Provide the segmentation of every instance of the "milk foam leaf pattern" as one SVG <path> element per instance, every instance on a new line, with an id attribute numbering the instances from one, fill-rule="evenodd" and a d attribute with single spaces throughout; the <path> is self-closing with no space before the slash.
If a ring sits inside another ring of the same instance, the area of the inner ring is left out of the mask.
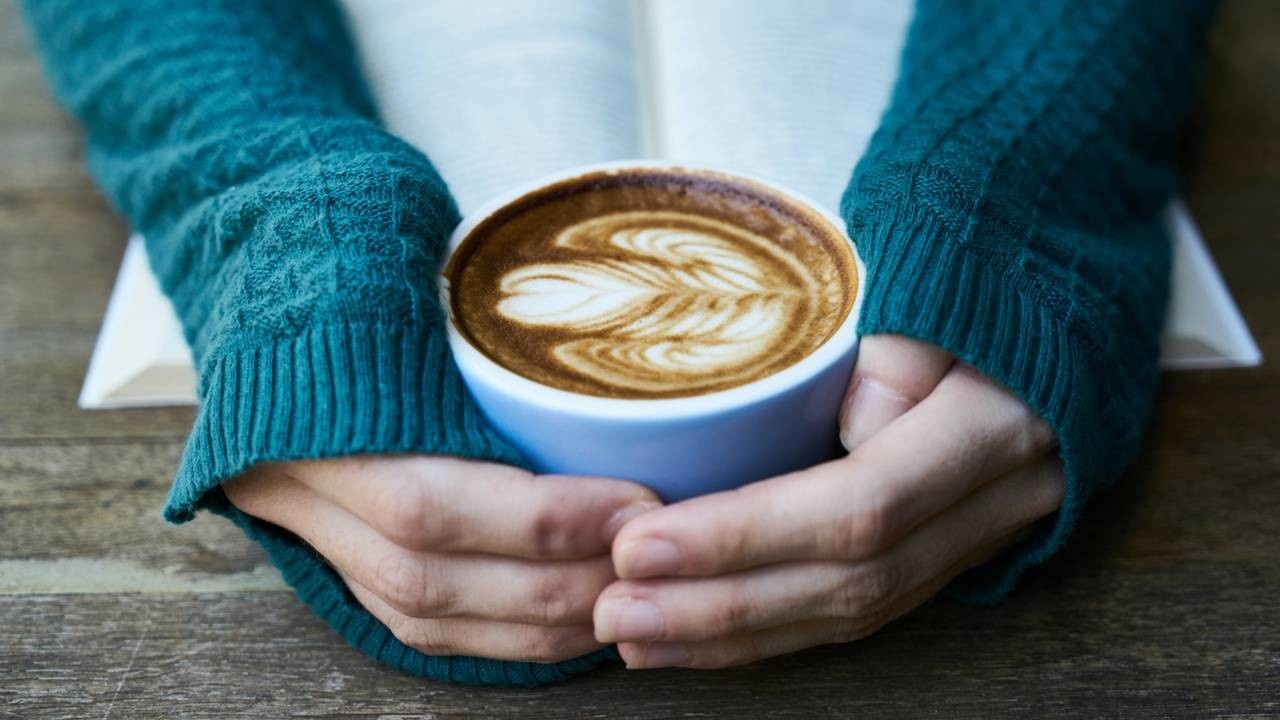
<path id="1" fill-rule="evenodd" d="M 498 312 L 509 321 L 565 333 L 552 354 L 567 370 L 606 385 L 641 392 L 661 392 L 673 387 L 696 386 L 700 378 L 748 378 L 793 352 L 799 334 L 786 332 L 793 322 L 806 318 L 823 283 L 775 241 L 711 218 L 676 212 L 630 211 L 593 218 L 568 227 L 555 238 L 553 247 L 572 252 L 558 261 L 525 265 L 509 271 L 500 279 Z"/>

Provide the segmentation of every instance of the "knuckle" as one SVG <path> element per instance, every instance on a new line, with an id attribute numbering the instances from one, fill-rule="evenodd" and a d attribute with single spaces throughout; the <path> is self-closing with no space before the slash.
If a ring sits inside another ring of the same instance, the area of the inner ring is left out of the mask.
<path id="1" fill-rule="evenodd" d="M 375 566 L 374 577 L 378 593 L 389 605 L 402 614 L 415 618 L 438 617 L 452 614 L 455 603 L 453 593 L 448 583 L 431 577 L 421 559 L 406 553 L 394 553 L 381 559 Z"/>
<path id="2" fill-rule="evenodd" d="M 445 582 L 425 582 L 417 610 L 420 617 L 448 617 L 458 614 L 458 597 L 453 587 Z"/>
<path id="3" fill-rule="evenodd" d="M 425 567 L 420 564 L 419 569 L 421 576 L 419 593 L 418 612 L 420 617 L 447 617 L 460 614 L 460 600 L 457 588 L 439 567 Z"/>
<path id="4" fill-rule="evenodd" d="M 760 510 L 755 503 L 749 503 L 735 526 L 720 525 L 714 532 L 705 530 L 693 536 L 697 539 L 681 546 L 681 550 L 685 553 L 686 564 L 696 566 L 711 562 L 737 567 L 749 567 L 755 564 L 754 558 L 758 555 L 758 550 L 755 546 L 753 533 L 746 529 L 765 526 L 770 521 L 764 517 L 765 511 Z M 742 493 L 746 488 L 729 491 L 731 493 Z M 704 542 L 706 543 L 701 551 L 698 547 Z"/>
<path id="5" fill-rule="evenodd" d="M 740 590 L 729 593 L 728 597 L 719 607 L 716 612 L 716 624 L 726 634 L 732 634 L 741 632 L 751 627 L 751 621 L 754 614 L 752 605 L 749 598 Z"/>
<path id="6" fill-rule="evenodd" d="M 542 505 L 532 516 L 529 528 L 529 547 L 536 558 L 547 559 L 564 557 L 571 554 L 577 544 L 576 536 L 578 523 L 573 522 L 572 512 L 565 503 L 547 503 Z"/>
<path id="7" fill-rule="evenodd" d="M 557 573 L 547 573 L 535 581 L 533 604 L 537 621 L 545 625 L 563 625 L 572 619 L 574 608 L 568 585 L 564 577 Z"/>
<path id="8" fill-rule="evenodd" d="M 392 482 L 380 483 L 378 503 L 382 516 L 386 518 L 387 531 L 397 540 L 415 538 L 428 524 L 430 514 L 422 491 L 413 483 Z"/>
<path id="9" fill-rule="evenodd" d="M 895 599 L 902 589 L 903 585 L 903 575 L 897 564 L 885 560 L 868 564 L 863 581 L 870 604 L 871 609 L 875 610 L 885 606 Z"/>
<path id="10" fill-rule="evenodd" d="M 417 549 L 449 547 L 459 534 L 456 521 L 431 490 L 418 482 L 390 481 L 380 485 L 378 504 L 381 516 L 386 518 L 386 530 L 391 539 L 398 544 Z"/>
<path id="11" fill-rule="evenodd" d="M 756 564 L 760 550 L 754 534 L 746 528 L 766 527 L 777 522 L 775 515 L 777 509 L 771 501 L 766 484 L 744 486 L 733 491 L 748 500 L 738 506 L 745 508 L 745 513 L 737 526 L 724 526 L 716 535 L 721 546 L 722 557 L 738 558 L 739 565 L 748 566 Z"/>
<path id="12" fill-rule="evenodd" d="M 415 563 L 407 555 L 400 553 L 392 553 L 381 558 L 374 566 L 373 581 L 375 591 L 396 610 L 407 615 L 414 615 L 413 610 L 423 585 L 421 574 Z"/>
<path id="13" fill-rule="evenodd" d="M 834 595 L 834 612 L 838 617 L 847 619 L 864 618 L 890 602 L 896 595 L 901 584 L 900 574 L 891 563 L 872 562 L 860 565 L 852 569 L 847 578 L 837 589 Z"/>
<path id="14" fill-rule="evenodd" d="M 837 534 L 832 543 L 834 547 L 831 556 L 851 559 L 858 559 L 872 556 L 884 550 L 891 542 L 889 517 L 891 513 L 888 502 L 876 494 L 858 505 L 857 509 L 848 514 L 843 523 L 833 524 L 832 532 Z"/>
<path id="15" fill-rule="evenodd" d="M 522 655 L 529 661 L 538 662 L 555 662 L 568 659 L 575 655 L 572 645 L 574 638 L 572 634 L 562 629 L 548 627 L 532 628 L 525 635 L 522 651 Z"/>
<path id="16" fill-rule="evenodd" d="M 832 598 L 832 614 L 837 617 L 844 618 L 858 617 L 864 612 L 868 602 L 862 587 L 855 581 L 851 579 L 834 592 Z"/>

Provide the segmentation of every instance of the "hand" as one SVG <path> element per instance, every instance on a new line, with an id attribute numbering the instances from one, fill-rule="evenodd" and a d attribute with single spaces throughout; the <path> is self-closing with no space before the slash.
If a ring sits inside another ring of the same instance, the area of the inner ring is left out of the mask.
<path id="1" fill-rule="evenodd" d="M 612 556 L 619 579 L 602 593 L 593 613 L 597 640 L 616 643 L 629 668 L 675 666 L 710 668 L 735 665 L 812 646 L 860 639 L 927 600 L 957 574 L 988 559 L 1029 532 L 1033 523 L 1059 508 L 1065 487 L 1052 431 L 1010 392 L 936 348 L 898 336 L 865 337 L 841 419 L 841 438 L 852 454 L 842 459 L 740 488 L 667 506 L 632 519 L 616 536 Z"/>
<path id="2" fill-rule="evenodd" d="M 512 467 L 443 457 L 367 457 L 262 465 L 223 486 L 229 500 L 244 512 L 293 532 L 321 553 L 342 577 L 357 600 L 406 644 L 431 655 L 468 655 L 497 659 L 552 662 L 579 656 L 602 647 L 592 635 L 591 614 L 597 595 L 615 578 L 608 554 L 615 532 L 629 518 L 659 505 L 653 493 L 638 485 L 613 480 L 560 476 L 536 476 Z"/>

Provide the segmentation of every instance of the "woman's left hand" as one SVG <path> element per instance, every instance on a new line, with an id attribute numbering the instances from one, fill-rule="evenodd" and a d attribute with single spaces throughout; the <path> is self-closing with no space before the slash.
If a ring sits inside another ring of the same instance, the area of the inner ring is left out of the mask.
<path id="1" fill-rule="evenodd" d="M 933 346 L 895 336 L 864 337 L 841 420 L 841 438 L 851 455 L 816 467 L 657 509 L 630 520 L 617 535 L 611 554 L 618 578 L 598 597 L 593 620 L 597 640 L 617 643 L 628 668 L 683 667 L 712 668 L 736 665 L 813 646 L 857 640 L 923 603 L 955 576 L 1026 536 L 1035 522 L 1059 508 L 1065 487 L 1052 431 L 1027 406 L 1001 386 Z"/>

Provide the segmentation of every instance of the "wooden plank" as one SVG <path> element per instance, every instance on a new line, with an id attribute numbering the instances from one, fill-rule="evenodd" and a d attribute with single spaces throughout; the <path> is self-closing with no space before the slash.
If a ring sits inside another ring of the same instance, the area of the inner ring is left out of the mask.
<path id="1" fill-rule="evenodd" d="M 986 610 L 939 603 L 859 644 L 815 650 L 731 671 L 600 672 L 568 684 L 535 692 L 446 688 L 379 668 L 342 643 L 263 570 L 261 553 L 222 520 L 207 516 L 184 528 L 167 527 L 157 516 L 191 416 L 190 409 L 85 413 L 73 404 L 123 246 L 125 225 L 111 214 L 81 169 L 79 132 L 47 96 L 10 2 L 0 1 L 0 315 L 0 716 L 35 717 L 538 717 L 847 717 L 862 716 L 1023 717 L 1034 711 L 1052 716 L 1280 716 L 1280 537 L 1273 518 L 1280 503 L 1280 373 L 1275 364 L 1243 371 L 1166 375 L 1140 461 L 1122 483 L 1096 500 L 1066 552 L 1000 608 Z M 1267 0 L 1225 3 L 1205 68 L 1205 98 L 1186 158 L 1188 199 L 1266 355 L 1280 357 L 1280 306 L 1275 302 L 1280 198 L 1280 57 L 1280 6 Z"/>
<path id="2" fill-rule="evenodd" d="M 175 442 L 145 443 L 131 442 L 66 446 L 62 445 L 0 447 L 0 594 L 143 591 L 282 590 L 285 585 L 257 547 L 229 522 L 207 514 L 182 527 L 165 523 L 159 514 L 182 446 Z"/>
<path id="3" fill-rule="evenodd" d="M 287 593 L 52 596 L 27 594 L 0 598 L 0 627 L 7 627 L 0 668 L 13 667 L 17 680 L 0 684 L 13 697 L 6 709 L 21 716 L 76 717 L 93 702 L 119 717 L 228 716 L 427 714 L 445 718 L 477 713 L 499 718 L 512 706 L 533 717 L 555 717 L 568 706 L 583 708 L 585 717 L 663 717 L 742 713 L 753 707 L 776 717 L 838 717 L 870 712 L 993 718 L 985 699 L 996 698 L 1009 717 L 1034 706 L 1081 717 L 1141 708 L 1154 714 L 1270 713 L 1266 691 L 1277 679 L 1280 572 L 1273 533 L 1254 533 L 1247 524 L 1267 516 L 1266 506 L 1223 499 L 1205 483 L 1189 483 L 1183 492 L 1136 492 L 1132 483 L 1090 519 L 1055 572 L 1040 573 L 1015 599 L 995 611 L 939 604 L 859 645 L 819 650 L 722 673 L 627 673 L 611 670 L 543 693 L 517 694 L 519 704 L 502 703 L 508 692 L 444 689 L 377 668 L 341 643 Z M 184 529 L 167 528 L 156 517 L 177 443 L 109 443 L 0 447 L 0 558 L 95 559 L 113 573 L 122 558 L 148 569 L 177 567 L 171 589 L 208 588 L 208 577 L 252 574 L 260 555 L 226 523 L 209 516 Z M 1231 537 L 1218 531 L 1234 511 L 1247 522 L 1234 552 Z M 1116 536 L 1148 540 L 1122 543 L 1120 555 L 1110 554 Z M 155 591 L 150 575 L 143 575 L 134 587 Z"/>
<path id="4" fill-rule="evenodd" d="M 1280 54 L 1275 51 L 1280 32 L 1280 6 L 1268 0 L 1237 0 L 1221 4 L 1204 65 L 1201 99 L 1188 134 L 1184 162 L 1184 190 L 1193 215 L 1201 227 L 1228 284 L 1258 340 L 1265 358 L 1280 359 L 1280 303 L 1276 302 L 1275 270 L 1280 264 L 1280 248 L 1275 241 L 1280 223 L 1280 124 L 1280 96 L 1273 78 L 1280 77 Z M 1235 382 L 1248 385 L 1251 374 L 1215 373 L 1204 382 Z M 1245 399 L 1245 403 L 1275 402 L 1274 395 Z"/>
<path id="5" fill-rule="evenodd" d="M 0 2 L 0 102 L 0 150 L 5 161 L 0 167 L 0 197 L 6 197 L 17 191 L 71 191 L 81 195 L 88 195 L 84 171 L 80 162 L 81 142 L 73 122 L 51 101 L 14 2 Z"/>
<path id="6" fill-rule="evenodd" d="M 284 593 L 0 597 L 0 627 L 6 628 L 0 664 L 7 669 L 0 693 L 6 712 L 19 717 L 116 717 L 122 718 L 331 717 L 647 718 L 742 717 L 799 718 L 906 716 L 962 718 L 1025 717 L 1033 711 L 1048 717 L 1280 717 L 1280 578 L 1273 562 L 1225 565 L 1208 562 L 1151 571 L 1115 571 L 1075 579 L 1019 597 L 997 611 L 938 604 L 872 638 L 850 645 L 822 648 L 724 672 L 601 670 L 569 683 L 537 691 L 481 690 L 442 686 L 377 667 L 354 650 L 336 645 L 329 631 Z"/>
<path id="7" fill-rule="evenodd" d="M 48 95 L 12 2 L 0 2 L 0 159 L 0 330 L 0 440 L 81 437 L 181 437 L 189 427 L 193 413 L 190 408 L 87 413 L 77 410 L 75 402 L 128 234 L 125 224 L 110 211 L 82 168 L 80 132 Z"/>
<path id="8" fill-rule="evenodd" d="M 98 328 L 45 328 L 0 328 L 0 442 L 40 442 L 79 438 L 132 438 L 173 440 L 185 437 L 195 416 L 192 407 L 89 411 L 80 411 L 76 403 Z M 9 273 L 0 269 L 0 285 L 10 280 Z M 114 270 L 103 269 L 104 274 L 113 275 Z"/>
<path id="9" fill-rule="evenodd" d="M 1280 507 L 1280 483 L 1273 482 L 1280 463 L 1280 425 L 1268 422 L 1275 410 L 1264 403 L 1244 403 L 1246 393 L 1277 385 L 1272 373 L 1234 392 L 1229 384 L 1211 383 L 1212 392 L 1199 392 L 1198 373 L 1162 391 L 1143 459 L 1115 489 L 1096 498 L 1068 550 L 1042 575 L 1071 574 L 1102 566 L 1164 565 L 1195 560 L 1238 561 L 1280 557 L 1280 533 L 1275 532 L 1274 508 Z M 257 551 L 223 520 L 207 516 L 184 528 L 164 524 L 158 515 L 182 450 L 180 439 L 146 442 L 119 440 L 0 444 L 0 561 L 114 558 L 130 562 L 141 575 L 135 588 L 116 580 L 111 587 L 122 590 L 156 588 L 147 572 L 167 572 L 175 578 L 173 589 L 190 586 L 185 581 L 217 573 L 252 574 L 262 558 Z M 23 587 L 0 583 L 0 592 L 19 592 Z M 27 588 L 36 591 L 67 590 L 66 585 Z M 1254 430 L 1238 432 L 1241 423 Z"/>

